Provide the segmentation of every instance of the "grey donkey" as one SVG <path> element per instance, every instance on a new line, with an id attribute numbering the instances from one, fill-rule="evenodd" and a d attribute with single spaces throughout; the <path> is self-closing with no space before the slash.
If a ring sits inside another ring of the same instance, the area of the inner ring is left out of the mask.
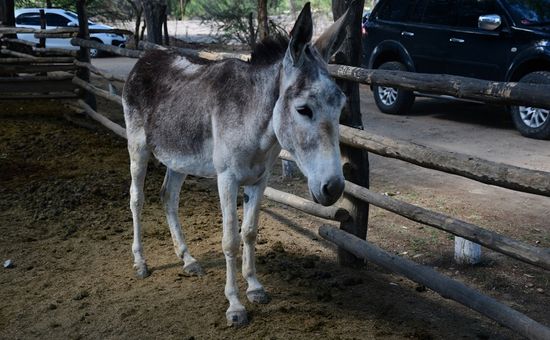
<path id="1" fill-rule="evenodd" d="M 186 175 L 216 178 L 223 217 L 223 235 L 222 246 L 226 261 L 226 277 L 225 294 L 230 304 L 225 316 L 229 325 L 240 326 L 248 322 L 245 308 L 239 299 L 237 281 L 237 253 L 243 240 L 242 273 L 247 282 L 246 298 L 255 303 L 268 303 L 269 297 L 256 275 L 255 250 L 260 204 L 270 171 L 282 147 L 289 151 L 308 180 L 308 186 L 314 200 L 324 205 L 331 205 L 339 199 L 344 188 L 339 146 L 339 117 L 346 98 L 327 72 L 326 62 L 344 39 L 348 13 L 338 20 L 312 44 L 312 21 L 309 3 L 304 6 L 288 38 L 281 36 L 265 40 L 256 47 L 249 62 L 233 59 L 213 62 L 185 57 L 165 51 L 148 51 L 137 63 L 130 74 L 123 91 L 123 102 L 128 141 L 131 174 L 130 203 L 133 220 L 134 235 L 132 248 L 137 276 L 143 278 L 149 275 L 141 243 L 142 226 L 140 217 L 144 199 L 143 188 L 148 160 L 152 154 L 167 167 L 161 195 L 176 253 L 183 262 L 183 271 L 198 275 L 204 274 L 202 268 L 187 247 L 178 217 L 179 194 Z M 237 209 L 237 194 L 240 186 L 244 186 L 244 216 L 239 236 Z"/>

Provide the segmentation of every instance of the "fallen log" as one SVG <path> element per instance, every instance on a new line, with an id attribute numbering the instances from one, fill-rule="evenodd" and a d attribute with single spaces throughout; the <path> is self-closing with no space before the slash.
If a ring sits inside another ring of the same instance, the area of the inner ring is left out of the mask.
<path id="1" fill-rule="evenodd" d="M 80 38 L 72 38 L 70 42 L 74 46 L 79 46 L 89 48 L 94 48 L 99 50 L 106 51 L 111 53 L 128 57 L 133 58 L 139 58 L 144 53 L 141 51 L 131 49 L 123 48 L 115 46 L 103 44 L 96 41 L 89 40 Z"/>
<path id="2" fill-rule="evenodd" d="M 120 96 L 109 93 L 109 92 L 96 87 L 85 81 L 77 77 L 72 78 L 72 83 L 94 94 L 102 97 L 106 99 L 122 105 L 122 99 Z"/>
<path id="3" fill-rule="evenodd" d="M 378 70 L 367 69 L 342 65 L 328 65 L 329 74 L 337 78 L 354 81 L 370 85 L 374 84 L 378 85 L 395 87 L 407 90 L 443 95 L 449 95 L 454 97 L 504 105 L 522 105 L 546 108 L 550 108 L 550 85 L 517 83 L 513 82 L 496 82 L 458 76 L 435 74 L 426 74 L 400 71 Z"/>
<path id="4" fill-rule="evenodd" d="M 550 197 L 550 173 L 542 171 L 528 169 L 490 161 L 472 156 L 453 152 L 434 149 L 429 147 L 409 142 L 392 139 L 380 136 L 361 130 L 340 125 L 340 141 L 345 144 L 364 149 L 370 152 L 386 157 L 398 159 L 427 168 L 434 169 L 472 179 L 480 182 L 514 190 Z"/>
<path id="5" fill-rule="evenodd" d="M 545 269 L 550 270 L 550 249 L 535 247 L 463 221 L 404 202 L 379 194 L 350 182 L 346 181 L 345 188 L 345 192 L 359 199 L 417 222 L 425 224 L 450 233 L 486 247 L 493 250 L 507 255 L 516 259 Z"/>
<path id="6" fill-rule="evenodd" d="M 87 104 L 81 99 L 77 101 L 80 106 L 90 117 L 98 122 L 119 136 L 126 139 L 126 129 L 110 120 L 104 116 L 98 113 L 94 110 Z"/>
<path id="7" fill-rule="evenodd" d="M 326 207 L 295 195 L 291 194 L 268 187 L 267 187 L 264 193 L 265 197 L 273 201 L 286 205 L 315 216 L 339 222 L 345 221 L 349 219 L 349 214 L 347 210 L 334 206 Z"/>
<path id="8" fill-rule="evenodd" d="M 530 339 L 550 340 L 550 329 L 525 315 L 461 283 L 443 275 L 430 268 L 389 253 L 362 239 L 331 226 L 324 225 L 319 228 L 319 235 L 352 253 L 359 258 L 366 260 L 391 271 L 402 275 L 433 290 L 445 298 L 454 300 L 488 317 L 502 325 L 515 331 L 519 334 Z"/>

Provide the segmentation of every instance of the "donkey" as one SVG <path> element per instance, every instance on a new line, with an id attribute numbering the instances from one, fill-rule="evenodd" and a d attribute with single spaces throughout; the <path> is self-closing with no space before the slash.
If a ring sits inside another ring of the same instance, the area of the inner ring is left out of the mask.
<path id="1" fill-rule="evenodd" d="M 312 22 L 310 6 L 308 2 L 302 10 L 288 38 L 278 37 L 262 41 L 253 52 L 249 62 L 233 59 L 214 62 L 185 57 L 165 51 L 148 51 L 137 63 L 130 74 L 123 91 L 123 104 L 127 133 L 131 175 L 130 202 L 134 233 L 132 249 L 134 257 L 134 267 L 140 279 L 149 275 L 141 244 L 142 227 L 140 217 L 144 199 L 143 188 L 148 160 L 152 154 L 167 167 L 161 194 L 176 254 L 183 262 L 185 272 L 196 275 L 203 275 L 202 269 L 187 247 L 178 217 L 179 194 L 186 175 L 217 178 L 223 221 L 222 249 L 226 260 L 226 277 L 225 294 L 230 304 L 226 314 L 228 325 L 241 326 L 248 322 L 245 308 L 239 300 L 237 282 L 237 255 L 241 239 L 243 243 L 242 274 L 247 282 L 246 298 L 255 303 L 268 303 L 269 297 L 257 278 L 255 266 L 255 246 L 260 204 L 270 171 L 282 147 L 289 151 L 308 180 L 308 186 L 313 198 L 322 205 L 332 205 L 342 195 L 344 185 L 339 146 L 339 116 L 345 101 L 345 96 L 331 78 L 325 63 L 343 40 L 348 13 L 338 20 L 312 45 Z M 244 186 L 244 216 L 239 238 L 237 210 L 237 194 L 240 186 Z"/>

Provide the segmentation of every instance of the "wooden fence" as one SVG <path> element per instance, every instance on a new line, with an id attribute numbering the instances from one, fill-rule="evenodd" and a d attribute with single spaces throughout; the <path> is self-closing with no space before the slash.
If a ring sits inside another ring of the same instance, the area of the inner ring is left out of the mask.
<path id="1" fill-rule="evenodd" d="M 462 154 L 445 151 L 408 142 L 390 139 L 345 126 L 340 126 L 340 143 L 364 149 L 377 154 L 402 160 L 425 167 L 469 178 L 484 183 L 524 192 L 550 197 L 550 173 L 501 164 Z M 505 305 L 439 273 L 430 268 L 390 254 L 365 241 L 343 231 L 327 226 L 321 226 L 318 231 L 320 235 L 359 257 L 403 275 L 434 290 L 446 298 L 452 299 L 473 309 L 528 338 L 535 339 L 550 339 L 550 329 Z M 373 83 L 416 90 L 453 95 L 462 98 L 504 103 L 546 107 L 550 107 L 550 86 L 513 83 L 497 83 L 459 77 L 426 75 L 395 71 L 383 71 L 367 70 L 339 65 L 329 65 L 329 71 L 335 77 L 369 84 Z M 550 269 L 550 249 L 531 246 L 523 242 L 509 238 L 476 225 L 375 193 L 365 188 L 346 182 L 346 192 L 359 199 L 410 219 L 448 232 L 519 260 L 546 269 Z M 340 222 L 349 219 L 349 212 L 339 207 L 325 207 L 300 197 L 267 187 L 265 195 L 268 199 L 291 206 L 308 214 Z M 84 48 L 94 48 L 116 54 L 137 58 L 145 52 L 105 45 L 82 38 L 72 38 L 72 44 Z M 90 95 L 96 95 L 119 104 L 123 103 L 121 97 L 95 86 L 88 80 L 76 75 L 71 78 L 71 83 Z M 121 137 L 126 137 L 125 129 L 101 114 L 82 98 L 76 102 L 88 115 Z M 109 81 L 125 81 L 124 77 L 117 76 L 96 68 L 88 61 L 72 60 L 72 66 L 79 70 L 93 73 Z M 174 49 L 179 53 L 213 60 L 236 56 L 182 49 Z M 159 45 L 141 44 L 142 48 L 167 49 Z M 282 159 L 293 160 L 284 150 L 280 155 Z M 36 67 L 37 63 L 27 61 L 29 66 Z M 248 56 L 237 56 L 244 60 Z M 51 36 L 49 32 L 40 33 Z"/>

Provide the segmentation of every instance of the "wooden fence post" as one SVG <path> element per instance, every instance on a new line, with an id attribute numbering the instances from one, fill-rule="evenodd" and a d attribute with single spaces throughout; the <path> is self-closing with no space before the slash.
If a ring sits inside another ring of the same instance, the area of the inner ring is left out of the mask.
<path id="1" fill-rule="evenodd" d="M 361 37 L 361 23 L 364 0 L 359 1 L 341 0 L 333 0 L 332 5 L 333 16 L 335 20 L 345 13 L 349 6 L 353 14 L 353 17 L 347 28 L 347 36 L 345 42 L 336 56 L 336 63 L 341 64 L 359 66 L 362 52 Z M 368 154 L 364 150 L 342 145 L 341 149 L 344 174 L 347 180 L 363 187 L 369 188 L 369 171 Z M 366 239 L 367 233 L 369 209 L 369 204 L 347 194 L 343 194 L 342 207 L 349 211 L 351 218 L 347 221 L 341 223 L 340 228 L 362 239 Z M 338 83 L 346 95 L 347 101 L 340 122 L 345 125 L 362 129 L 362 120 L 360 109 L 359 86 L 358 82 L 340 81 Z M 338 262 L 343 265 L 351 265 L 364 262 L 342 248 L 338 248 Z"/>
<path id="2" fill-rule="evenodd" d="M 89 39 L 89 35 L 88 18 L 86 7 L 86 0 L 77 0 L 76 4 L 79 24 L 79 28 L 78 37 L 82 39 Z M 77 59 L 81 62 L 91 63 L 91 61 L 89 48 L 84 47 L 80 47 Z M 97 110 L 97 107 L 95 95 L 85 90 L 83 97 L 86 104 L 92 108 L 93 110 Z M 90 71 L 84 67 L 80 67 L 77 72 L 77 77 L 87 82 L 91 81 L 90 80 Z"/>

